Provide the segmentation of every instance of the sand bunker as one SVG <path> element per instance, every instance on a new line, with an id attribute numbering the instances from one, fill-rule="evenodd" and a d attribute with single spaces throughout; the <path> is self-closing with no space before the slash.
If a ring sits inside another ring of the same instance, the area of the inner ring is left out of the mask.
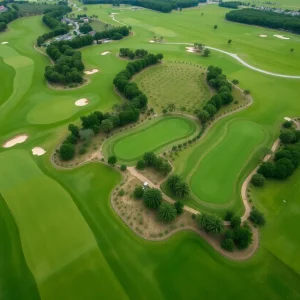
<path id="1" fill-rule="evenodd" d="M 263 38 L 267 37 L 268 36 L 264 34 L 260 34 L 262 35 L 258 35 Z"/>
<path id="2" fill-rule="evenodd" d="M 77 100 L 75 103 L 76 106 L 84 106 L 88 104 L 89 103 L 88 99 L 84 98 Z"/>
<path id="3" fill-rule="evenodd" d="M 192 53 L 196 52 L 195 51 L 194 47 L 186 47 L 186 51 Z"/>
<path id="4" fill-rule="evenodd" d="M 110 53 L 110 51 L 104 51 L 106 52 L 102 52 L 101 55 L 106 55 Z"/>
<path id="5" fill-rule="evenodd" d="M 11 139 L 5 143 L 3 145 L 4 148 L 9 148 L 17 144 L 22 143 L 26 141 L 28 137 L 28 135 L 24 134 L 20 135 L 19 135 Z"/>
<path id="6" fill-rule="evenodd" d="M 280 35 L 273 35 L 276 37 L 280 39 L 287 40 L 291 39 L 290 38 Z"/>
<path id="7" fill-rule="evenodd" d="M 284 120 L 288 121 L 292 121 L 292 119 L 288 117 L 284 117 Z"/>
<path id="8" fill-rule="evenodd" d="M 32 150 L 32 154 L 35 155 L 40 156 L 46 153 L 46 152 L 43 148 L 39 147 L 34 147 Z"/>
<path id="9" fill-rule="evenodd" d="M 155 43 L 155 41 L 153 40 L 148 41 L 151 43 Z"/>
<path id="10" fill-rule="evenodd" d="M 4 42 L 0 43 L 2 44 L 8 44 L 8 42 L 6 41 Z"/>
<path id="11" fill-rule="evenodd" d="M 90 75 L 91 75 L 98 72 L 100 70 L 96 69 L 94 69 L 90 71 L 84 71 L 85 74 Z"/>
<path id="12" fill-rule="evenodd" d="M 118 13 L 111 13 L 111 15 L 116 15 L 120 13 Z"/>

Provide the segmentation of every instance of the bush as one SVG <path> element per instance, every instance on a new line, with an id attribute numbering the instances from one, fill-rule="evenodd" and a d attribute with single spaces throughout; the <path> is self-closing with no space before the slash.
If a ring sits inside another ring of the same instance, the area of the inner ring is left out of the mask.
<path id="1" fill-rule="evenodd" d="M 204 229 L 206 232 L 211 233 L 218 233 L 218 234 L 224 231 L 224 225 L 222 220 L 221 219 L 221 218 L 216 215 L 212 214 L 203 213 L 199 215 L 198 215 L 196 219 L 197 222 L 200 228 Z"/>
<path id="2" fill-rule="evenodd" d="M 224 219 L 226 221 L 231 221 L 231 219 L 234 215 L 234 212 L 230 210 L 229 210 L 227 211 L 226 211 Z"/>
<path id="3" fill-rule="evenodd" d="M 264 225 L 265 223 L 265 219 L 264 214 L 260 212 L 256 209 L 253 209 L 250 214 L 249 218 L 254 224 L 259 225 Z"/>
<path id="4" fill-rule="evenodd" d="M 86 153 L 87 151 L 88 150 L 84 147 L 81 147 L 78 152 L 81 156 L 82 155 Z"/>
<path id="5" fill-rule="evenodd" d="M 182 201 L 176 201 L 174 204 L 174 206 L 176 210 L 178 215 L 182 214 L 183 212 L 184 205 Z"/>
<path id="6" fill-rule="evenodd" d="M 176 208 L 171 204 L 166 202 L 165 202 L 160 205 L 158 213 L 160 219 L 166 222 L 169 222 L 175 219 L 177 214 Z"/>
<path id="7" fill-rule="evenodd" d="M 120 166 L 120 170 L 124 172 L 125 171 L 127 170 L 127 166 L 123 164 L 123 165 Z"/>
<path id="8" fill-rule="evenodd" d="M 293 122 L 291 121 L 286 121 L 281 125 L 285 128 L 291 128 L 293 124 Z"/>
<path id="9" fill-rule="evenodd" d="M 231 218 L 231 227 L 234 228 L 239 227 L 241 224 L 241 217 L 235 216 Z"/>
<path id="10" fill-rule="evenodd" d="M 142 186 L 136 186 L 134 191 L 133 194 L 136 199 L 139 199 L 143 198 L 144 192 L 144 190 Z"/>
<path id="11" fill-rule="evenodd" d="M 139 160 L 138 162 L 137 160 L 136 169 L 141 170 L 143 170 L 145 167 L 145 161 L 143 160 Z"/>
<path id="12" fill-rule="evenodd" d="M 59 151 L 60 157 L 61 159 L 65 161 L 70 160 L 75 157 L 75 148 L 73 144 L 69 144 L 65 143 L 63 144 L 62 144 Z"/>
<path id="13" fill-rule="evenodd" d="M 259 174 L 254 174 L 251 179 L 251 183 L 255 186 L 260 187 L 264 185 L 265 181 L 265 179 L 263 175 Z"/>
<path id="14" fill-rule="evenodd" d="M 230 252 L 232 252 L 234 249 L 234 243 L 232 239 L 231 238 L 227 238 L 223 240 L 222 239 L 221 246 L 222 248 Z"/>
<path id="15" fill-rule="evenodd" d="M 122 188 L 118 193 L 119 196 L 124 196 L 125 194 L 125 192 Z"/>
<path id="16" fill-rule="evenodd" d="M 244 227 L 238 227 L 234 229 L 234 237 L 233 239 L 238 249 L 243 250 L 241 249 L 246 249 L 252 242 L 252 233 L 250 228 L 246 226 L 242 226 Z"/>
<path id="17" fill-rule="evenodd" d="M 162 194 L 160 190 L 153 188 L 149 188 L 144 191 L 143 199 L 146 207 L 154 209 L 160 208 L 159 207 L 162 201 Z"/>
<path id="18" fill-rule="evenodd" d="M 233 239 L 234 233 L 232 229 L 227 229 L 224 233 L 225 240 L 226 239 Z"/>
<path id="19" fill-rule="evenodd" d="M 110 156 L 108 159 L 108 163 L 112 165 L 114 165 L 117 161 L 117 160 L 116 156 Z"/>

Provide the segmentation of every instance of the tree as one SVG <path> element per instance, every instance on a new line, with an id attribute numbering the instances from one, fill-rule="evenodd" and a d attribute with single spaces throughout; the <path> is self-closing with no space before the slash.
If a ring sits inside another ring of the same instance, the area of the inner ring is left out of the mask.
<path id="1" fill-rule="evenodd" d="M 204 57 L 208 57 L 209 56 L 211 52 L 210 49 L 206 48 L 205 47 L 203 54 Z"/>
<path id="2" fill-rule="evenodd" d="M 178 200 L 178 202 L 177 200 L 174 204 L 174 206 L 176 210 L 178 215 L 182 214 L 183 212 L 184 205 L 183 202 Z"/>
<path id="3" fill-rule="evenodd" d="M 143 170 L 145 167 L 145 161 L 143 160 L 139 160 L 138 162 L 137 160 L 136 169 L 141 170 Z"/>
<path id="4" fill-rule="evenodd" d="M 264 185 L 265 181 L 265 179 L 263 175 L 256 173 L 258 174 L 254 174 L 251 179 L 251 183 L 255 186 L 260 187 Z"/>
<path id="5" fill-rule="evenodd" d="M 175 173 L 175 174 L 170 175 L 167 180 L 167 184 L 169 188 L 173 191 L 174 191 L 176 186 L 180 181 L 181 183 L 181 179 L 180 175 L 179 175 Z"/>
<path id="6" fill-rule="evenodd" d="M 79 27 L 79 31 L 84 34 L 86 34 L 94 29 L 88 24 L 85 24 Z"/>
<path id="7" fill-rule="evenodd" d="M 199 226 L 207 232 L 210 233 L 215 233 L 219 234 L 223 232 L 224 230 L 224 225 L 222 220 L 221 219 L 221 218 L 216 215 L 212 214 L 202 213 L 196 217 L 196 220 Z"/>
<path id="8" fill-rule="evenodd" d="M 217 29 L 219 27 L 216 25 L 214 25 L 214 29 Z"/>
<path id="9" fill-rule="evenodd" d="M 144 190 L 142 186 L 136 186 L 134 190 L 133 194 L 135 198 L 139 199 L 143 198 L 144 192 Z"/>
<path id="10" fill-rule="evenodd" d="M 75 136 L 78 138 L 79 138 L 79 130 L 78 126 L 77 126 L 73 124 L 69 124 L 68 126 L 68 130 Z"/>
<path id="11" fill-rule="evenodd" d="M 165 175 L 169 174 L 172 170 L 172 166 L 169 164 L 171 163 L 165 162 L 164 161 L 160 167 L 160 171 Z"/>
<path id="12" fill-rule="evenodd" d="M 287 144 L 292 143 L 295 139 L 296 135 L 295 137 L 295 131 L 293 130 L 285 130 L 281 132 L 279 137 L 281 141 L 283 144 Z"/>
<path id="13" fill-rule="evenodd" d="M 153 188 L 149 188 L 144 191 L 144 193 L 143 198 L 145 206 L 149 208 L 155 209 L 159 208 L 160 205 L 162 201 L 162 194 L 160 190 Z"/>
<path id="14" fill-rule="evenodd" d="M 241 224 L 241 217 L 237 216 L 233 216 L 231 219 L 231 227 L 234 228 L 239 227 Z"/>
<path id="15" fill-rule="evenodd" d="M 229 46 L 232 42 L 232 40 L 230 38 L 228 41 Z"/>
<path id="16" fill-rule="evenodd" d="M 234 249 L 234 243 L 232 239 L 230 238 L 225 238 L 227 239 L 223 239 L 221 243 L 221 247 L 226 250 L 230 252 L 232 252 Z"/>
<path id="17" fill-rule="evenodd" d="M 190 190 L 190 189 L 187 183 L 183 181 L 179 181 L 181 182 L 177 182 L 175 186 L 175 194 L 180 197 L 183 197 L 189 194 Z"/>
<path id="18" fill-rule="evenodd" d="M 243 250 L 241 249 L 246 249 L 252 242 L 252 233 L 250 228 L 246 226 L 242 226 L 244 227 L 238 227 L 234 229 L 233 238 L 234 241 L 238 249 Z"/>
<path id="19" fill-rule="evenodd" d="M 152 152 L 146 152 L 145 154 L 144 152 L 143 159 L 146 165 L 150 166 L 154 166 L 157 159 L 156 155 Z"/>
<path id="20" fill-rule="evenodd" d="M 246 95 L 250 95 L 251 94 L 250 90 L 247 90 L 247 89 L 242 92 Z"/>
<path id="21" fill-rule="evenodd" d="M 112 165 L 114 165 L 117 161 L 117 160 L 116 156 L 113 155 L 108 158 L 108 163 Z"/>
<path id="22" fill-rule="evenodd" d="M 291 48 L 290 51 L 292 54 L 294 52 L 294 48 Z"/>
<path id="23" fill-rule="evenodd" d="M 251 211 L 249 218 L 254 224 L 259 225 L 264 225 L 265 223 L 265 219 L 264 214 L 260 212 L 255 208 Z"/>
<path id="24" fill-rule="evenodd" d="M 79 131 L 80 139 L 83 141 L 88 141 L 92 139 L 93 136 L 94 138 L 94 131 L 91 129 L 82 129 Z"/>
<path id="25" fill-rule="evenodd" d="M 164 115 L 165 114 L 167 113 L 167 109 L 164 108 L 162 111 Z"/>
<path id="26" fill-rule="evenodd" d="M 231 221 L 232 217 L 234 216 L 234 212 L 230 210 L 227 210 L 225 214 L 224 220 L 227 221 Z"/>
<path id="27" fill-rule="evenodd" d="M 59 153 L 61 159 L 65 161 L 70 160 L 75 157 L 75 148 L 73 144 L 71 144 L 63 143 L 60 148 Z"/>
<path id="28" fill-rule="evenodd" d="M 206 123 L 208 120 L 210 116 L 208 112 L 205 110 L 201 110 L 198 115 L 198 117 L 202 124 Z"/>
<path id="29" fill-rule="evenodd" d="M 235 85 L 239 84 L 239 80 L 235 79 L 231 81 L 233 82 L 232 83 Z"/>
<path id="30" fill-rule="evenodd" d="M 275 162 L 275 173 L 276 177 L 280 179 L 284 179 L 288 177 L 292 174 L 295 169 L 295 167 L 290 159 L 286 158 L 281 158 Z"/>
<path id="31" fill-rule="evenodd" d="M 160 205 L 158 213 L 159 217 L 162 221 L 169 222 L 170 222 L 176 218 L 177 212 L 175 207 L 172 204 L 165 202 Z"/>
<path id="32" fill-rule="evenodd" d="M 176 109 L 176 105 L 174 103 L 170 103 L 168 106 L 168 110 L 171 112 L 175 111 Z"/>
<path id="33" fill-rule="evenodd" d="M 127 166 L 124 164 L 123 163 L 120 167 L 120 170 L 124 172 L 125 171 L 127 170 Z"/>
<path id="34" fill-rule="evenodd" d="M 112 130 L 114 126 L 113 127 L 113 123 L 110 119 L 106 119 L 102 121 L 101 124 L 101 129 L 106 133 L 112 132 L 110 131 Z"/>
<path id="35" fill-rule="evenodd" d="M 293 121 L 287 121 L 287 120 L 283 122 L 282 126 L 285 128 L 291 128 L 293 125 Z"/>

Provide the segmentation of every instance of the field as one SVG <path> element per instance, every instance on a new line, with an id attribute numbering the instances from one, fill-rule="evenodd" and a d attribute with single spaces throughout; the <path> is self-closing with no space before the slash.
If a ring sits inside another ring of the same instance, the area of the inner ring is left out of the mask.
<path id="1" fill-rule="evenodd" d="M 155 109 L 155 111 L 161 112 L 163 108 L 168 108 L 168 105 L 175 104 L 177 112 L 182 108 L 192 114 L 196 109 L 200 109 L 210 98 L 210 92 L 205 81 L 203 74 L 203 70 L 196 65 L 187 64 L 183 62 L 173 63 L 168 62 L 158 66 L 156 66 L 145 71 L 135 77 L 135 81 L 143 92 L 148 96 L 149 101 L 149 105 Z"/>
<path id="2" fill-rule="evenodd" d="M 128 228 L 111 207 L 110 194 L 115 187 L 122 188 L 122 176 L 117 170 L 99 162 L 88 163 L 74 169 L 59 169 L 52 165 L 50 157 L 67 132 L 68 123 L 79 123 L 79 117 L 95 110 L 110 111 L 114 104 L 122 104 L 122 99 L 115 93 L 112 83 L 115 74 L 123 70 L 128 62 L 117 57 L 120 48 L 145 49 L 152 53 L 163 53 L 165 62 L 184 61 L 187 67 L 215 65 L 221 67 L 229 79 L 239 79 L 241 89 L 249 89 L 254 100 L 251 106 L 239 112 L 231 114 L 213 124 L 199 140 L 180 153 L 172 163 L 176 171 L 189 178 L 194 196 L 184 200 L 191 207 L 220 214 L 230 207 L 240 214 L 244 211 L 240 195 L 242 183 L 248 175 L 260 162 L 279 134 L 279 127 L 285 116 L 300 116 L 299 80 L 277 77 L 259 73 L 244 66 L 226 54 L 212 50 L 209 58 L 186 52 L 185 45 L 171 45 L 148 42 L 155 36 L 163 36 L 166 42 L 189 43 L 199 42 L 236 54 L 250 64 L 268 71 L 289 75 L 300 75 L 300 36 L 284 32 L 291 40 L 281 40 L 273 36 L 282 32 L 226 22 L 223 15 L 229 10 L 212 5 L 164 14 L 148 10 L 131 11 L 128 7 L 113 7 L 109 5 L 87 5 L 87 15 L 96 14 L 100 19 L 113 25 L 118 25 L 107 13 L 116 11 L 116 20 L 133 26 L 134 35 L 117 42 L 81 48 L 85 69 L 97 68 L 101 71 L 89 77 L 89 84 L 74 90 L 55 90 L 48 88 L 43 76 L 45 66 L 50 63 L 47 57 L 33 49 L 36 37 L 48 31 L 41 21 L 41 16 L 21 18 L 9 24 L 9 30 L 0 34 L 0 77 L 1 81 L 0 106 L 0 144 L 19 134 L 29 134 L 26 141 L 11 148 L 0 148 L 0 257 L 6 257 L 0 267 L 0 298 L 5 300 L 60 299 L 68 300 L 95 299 L 217 299 L 300 299 L 299 225 L 299 194 L 300 171 L 284 182 L 270 181 L 261 189 L 251 188 L 251 202 L 265 213 L 268 222 L 260 232 L 260 247 L 252 258 L 244 262 L 230 261 L 212 249 L 208 243 L 193 232 L 184 231 L 160 242 L 152 242 L 141 239 Z M 150 150 L 144 135 L 147 130 L 157 153 L 164 151 L 164 142 L 171 146 L 174 140 L 194 131 L 186 124 L 195 124 L 189 119 L 177 117 L 175 133 L 172 121 L 169 128 L 160 127 L 155 118 L 108 140 L 119 139 L 118 155 L 133 161 L 146 150 Z M 33 156 L 30 150 L 38 145 L 47 151 L 43 156 Z M 77 108 L 73 103 L 81 98 L 89 98 L 89 105 Z M 299 1 L 287 0 L 284 5 L 300 8 Z M 155 112 L 170 101 L 160 101 L 158 107 L 153 104 Z M 135 78 L 138 82 L 151 68 Z M 261 39 L 259 34 L 267 34 L 269 38 Z M 101 56 L 103 51 L 111 51 L 109 55 Z M 227 40 L 232 38 L 232 44 L 228 45 Z M 204 92 L 199 93 L 200 102 Z M 212 29 L 216 23 L 219 29 Z"/>
<path id="3" fill-rule="evenodd" d="M 187 139 L 187 138 L 192 136 L 197 130 L 197 123 L 188 118 L 179 116 L 164 116 L 152 120 L 138 127 L 133 130 L 129 130 L 122 134 L 117 135 L 103 145 L 103 152 L 106 156 L 115 155 L 119 161 L 129 163 L 135 162 L 142 157 L 145 152 L 150 151 L 161 153 L 165 147 L 169 147 L 176 142 Z"/>

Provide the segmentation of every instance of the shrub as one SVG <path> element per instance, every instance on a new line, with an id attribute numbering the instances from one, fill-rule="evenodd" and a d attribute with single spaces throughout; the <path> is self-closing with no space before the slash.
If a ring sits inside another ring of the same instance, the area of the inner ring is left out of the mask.
<path id="1" fill-rule="evenodd" d="M 86 153 L 87 151 L 88 150 L 84 147 L 81 147 L 78 152 L 81 156 L 82 155 Z"/>
<path id="2" fill-rule="evenodd" d="M 241 249 L 246 249 L 252 242 L 252 233 L 250 228 L 246 226 L 242 226 L 244 227 L 238 227 L 234 229 L 234 237 L 233 239 L 238 249 L 243 250 Z"/>
<path id="3" fill-rule="evenodd" d="M 165 202 L 160 205 L 158 213 L 160 219 L 166 222 L 169 222 L 175 219 L 177 214 L 177 212 L 175 208 L 172 204 Z"/>
<path id="4" fill-rule="evenodd" d="M 139 160 L 138 162 L 137 160 L 136 169 L 141 170 L 143 170 L 145 167 L 145 161 L 143 160 Z"/>
<path id="5" fill-rule="evenodd" d="M 237 216 L 235 216 L 231 218 L 231 227 L 234 228 L 239 227 L 241 224 L 241 217 Z"/>
<path id="6" fill-rule="evenodd" d="M 286 121 L 281 125 L 285 128 L 291 128 L 293 124 L 293 122 L 291 121 Z"/>
<path id="7" fill-rule="evenodd" d="M 231 219 L 234 215 L 233 211 L 229 210 L 227 210 L 225 214 L 224 220 L 227 221 L 231 221 Z"/>
<path id="8" fill-rule="evenodd" d="M 143 198 L 144 192 L 144 190 L 142 186 L 136 186 L 134 190 L 133 194 L 136 199 L 140 199 Z"/>
<path id="9" fill-rule="evenodd" d="M 122 171 L 126 171 L 127 170 L 127 166 L 124 164 L 120 166 L 120 170 Z"/>
<path id="10" fill-rule="evenodd" d="M 259 174 L 254 174 L 251 179 L 251 183 L 255 186 L 260 187 L 264 185 L 265 181 L 265 179 L 263 175 Z"/>
<path id="11" fill-rule="evenodd" d="M 265 223 L 265 219 L 264 214 L 260 212 L 256 209 L 253 209 L 250 214 L 249 218 L 254 224 L 259 225 L 264 225 Z"/>
<path id="12" fill-rule="evenodd" d="M 159 207 L 162 201 L 162 194 L 160 190 L 153 188 L 149 188 L 144 191 L 143 199 L 146 206 L 146 207 L 154 209 L 160 208 Z"/>
<path id="13" fill-rule="evenodd" d="M 178 215 L 182 214 L 183 212 L 184 205 L 182 201 L 176 201 L 174 204 L 174 206 L 176 210 Z"/>
<path id="14" fill-rule="evenodd" d="M 114 165 L 117 161 L 117 160 L 116 156 L 110 156 L 108 159 L 108 163 L 112 165 Z"/>
<path id="15" fill-rule="evenodd" d="M 65 144 L 62 144 L 59 151 L 60 157 L 61 159 L 65 161 L 70 160 L 75 157 L 75 148 L 73 144 L 63 143 Z"/>
<path id="16" fill-rule="evenodd" d="M 226 239 L 233 239 L 234 233 L 232 229 L 227 229 L 224 233 L 225 240 Z"/>
<path id="17" fill-rule="evenodd" d="M 221 246 L 222 248 L 230 252 L 232 252 L 234 249 L 234 243 L 232 239 L 231 238 L 227 238 L 223 240 L 222 239 Z"/>
<path id="18" fill-rule="evenodd" d="M 118 193 L 119 196 L 124 196 L 125 195 L 125 191 L 122 189 L 120 189 Z"/>

